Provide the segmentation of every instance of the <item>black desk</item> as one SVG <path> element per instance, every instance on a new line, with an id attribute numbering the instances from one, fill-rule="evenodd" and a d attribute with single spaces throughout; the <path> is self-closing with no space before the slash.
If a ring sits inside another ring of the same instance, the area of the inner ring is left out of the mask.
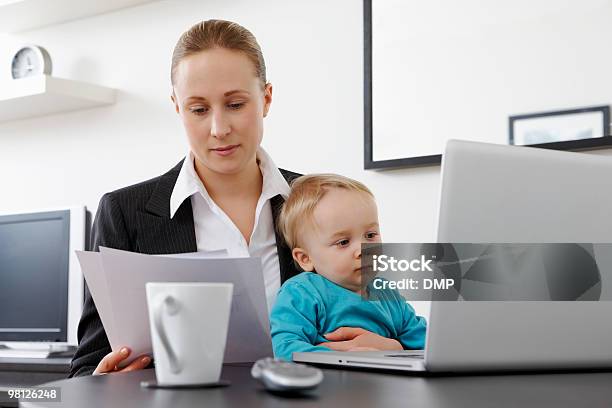
<path id="1" fill-rule="evenodd" d="M 10 388 L 29 387 L 48 382 L 66 378 L 69 372 L 70 358 L 29 359 L 23 358 L 0 358 L 0 401 L 6 400 L 6 390 Z M 10 403 L 0 402 L 0 407 L 5 407 L 16 406 L 16 404 L 11 405 Z"/>
<path id="2" fill-rule="evenodd" d="M 314 407 L 326 406 L 333 407 L 470 407 L 569 407 L 586 406 L 603 407 L 612 405 L 612 373 L 513 374 L 509 375 L 486 375 L 431 377 L 358 371 L 324 370 L 325 379 L 318 389 L 311 392 L 308 398 L 284 397 L 272 395 L 264 391 L 261 385 L 250 377 L 250 367 L 238 366 L 224 366 L 222 378 L 232 381 L 231 387 L 194 390 L 160 390 L 142 389 L 139 385 L 140 381 L 155 379 L 154 369 L 135 372 L 93 377 L 83 377 L 50 383 L 44 385 L 61 387 L 62 404 L 50 403 L 46 404 L 22 403 L 24 407 L 144 407 L 148 408 L 161 407 L 291 407 L 295 406 Z"/>

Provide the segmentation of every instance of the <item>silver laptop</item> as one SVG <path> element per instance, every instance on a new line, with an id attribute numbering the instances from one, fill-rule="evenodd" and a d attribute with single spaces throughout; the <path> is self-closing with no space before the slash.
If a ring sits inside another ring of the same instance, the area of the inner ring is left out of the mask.
<path id="1" fill-rule="evenodd" d="M 612 157 L 521 147 L 451 140 L 447 144 L 442 163 L 441 193 L 438 226 L 438 242 L 486 243 L 490 242 L 579 243 L 612 243 Z M 294 353 L 294 360 L 301 362 L 396 370 L 442 372 L 556 369 L 612 368 L 612 302 L 449 302 L 432 302 L 427 331 L 425 352 L 326 352 Z"/>

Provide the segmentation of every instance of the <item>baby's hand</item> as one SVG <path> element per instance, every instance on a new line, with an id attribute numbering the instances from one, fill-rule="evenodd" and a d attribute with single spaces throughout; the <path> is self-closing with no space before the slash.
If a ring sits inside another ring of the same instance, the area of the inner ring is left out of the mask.
<path id="1" fill-rule="evenodd" d="M 336 351 L 349 351 L 360 347 L 364 352 L 363 348 L 378 350 L 403 350 L 402 345 L 396 340 L 384 337 L 361 328 L 349 327 L 340 327 L 334 331 L 323 336 L 329 341 L 318 344 L 318 346 L 323 346 Z"/>

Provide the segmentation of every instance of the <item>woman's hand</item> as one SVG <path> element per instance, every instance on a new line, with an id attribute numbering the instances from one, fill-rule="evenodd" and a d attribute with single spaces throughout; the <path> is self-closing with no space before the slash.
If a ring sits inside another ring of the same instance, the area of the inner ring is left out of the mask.
<path id="1" fill-rule="evenodd" d="M 336 351 L 354 351 L 377 350 L 403 350 L 402 346 L 397 340 L 386 338 L 361 328 L 349 327 L 341 327 L 323 336 L 330 342 L 324 342 L 317 345 L 323 346 Z"/>
<path id="2" fill-rule="evenodd" d="M 151 360 L 150 356 L 142 355 L 140 356 L 127 366 L 121 369 L 117 366 L 130 355 L 131 351 L 128 347 L 123 347 L 118 351 L 114 351 L 106 355 L 99 363 L 92 375 L 99 375 L 117 372 L 127 372 L 140 370 L 145 368 L 150 364 Z"/>

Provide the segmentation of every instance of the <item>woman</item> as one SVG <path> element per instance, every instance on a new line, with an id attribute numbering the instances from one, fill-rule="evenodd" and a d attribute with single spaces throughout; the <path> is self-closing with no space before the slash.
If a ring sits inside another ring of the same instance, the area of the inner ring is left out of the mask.
<path id="1" fill-rule="evenodd" d="M 93 235 L 94 251 L 102 246 L 149 254 L 162 254 L 204 251 L 226 248 L 231 256 L 257 256 L 262 258 L 267 299 L 270 306 L 281 283 L 298 273 L 289 251 L 281 237 L 275 234 L 275 218 L 289 190 L 289 184 L 298 174 L 278 169 L 260 145 L 263 134 L 263 119 L 268 113 L 272 99 L 272 85 L 267 83 L 263 56 L 254 36 L 246 29 L 235 23 L 217 20 L 209 20 L 195 25 L 181 36 L 173 52 L 171 72 L 173 91 L 171 98 L 186 130 L 190 151 L 186 158 L 162 176 L 106 194 L 101 199 L 94 224 Z M 150 358 L 142 355 L 120 371 L 117 366 L 129 356 L 130 350 L 126 348 L 112 352 L 93 300 L 88 292 L 78 330 L 79 344 L 71 365 L 70 376 L 137 370 L 150 365 Z"/>
<path id="2" fill-rule="evenodd" d="M 102 246 L 149 254 L 167 254 L 226 249 L 231 257 L 256 256 L 262 259 L 267 300 L 270 308 L 281 284 L 298 273 L 289 250 L 281 236 L 276 234 L 275 221 L 289 189 L 289 184 L 298 174 L 279 169 L 260 146 L 263 134 L 263 118 L 267 116 L 272 99 L 272 85 L 267 83 L 264 59 L 259 46 L 252 33 L 236 23 L 210 19 L 195 25 L 182 35 L 174 50 L 171 68 L 172 100 L 185 128 L 190 147 L 186 158 L 162 176 L 106 194 L 101 198 L 93 229 L 93 246 L 96 251 Z M 71 363 L 70 376 L 139 370 L 151 363 L 149 356 L 139 356 L 123 369 L 116 368 L 131 355 L 128 347 L 112 352 L 96 308 L 90 294 L 86 293 L 84 309 L 78 328 L 79 346 Z M 346 350 L 370 345 L 372 337 L 377 335 L 359 328 L 342 327 L 326 335 L 326 346 L 335 350 Z"/>

